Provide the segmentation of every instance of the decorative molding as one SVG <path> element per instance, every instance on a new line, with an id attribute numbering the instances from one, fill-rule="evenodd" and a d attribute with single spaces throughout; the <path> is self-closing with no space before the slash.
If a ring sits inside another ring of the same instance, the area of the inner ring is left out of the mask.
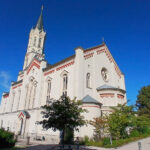
<path id="1" fill-rule="evenodd" d="M 104 48 L 96 51 L 98 55 L 106 51 L 105 50 Z"/>
<path id="2" fill-rule="evenodd" d="M 53 70 L 47 71 L 49 72 L 44 73 L 44 76 L 51 74 L 55 72 L 54 68 Z"/>
<path id="3" fill-rule="evenodd" d="M 117 94 L 117 97 L 120 99 L 124 99 L 124 95 L 120 94 Z"/>
<path id="4" fill-rule="evenodd" d="M 93 57 L 94 52 L 93 52 L 91 53 L 90 53 L 84 56 L 85 60 L 89 58 Z"/>
<path id="5" fill-rule="evenodd" d="M 35 62 L 33 61 L 27 71 L 27 75 L 29 73 L 33 66 L 38 67 L 36 68 L 40 69 L 40 65 L 39 65 Z"/>
<path id="6" fill-rule="evenodd" d="M 105 46 L 105 44 L 103 44 L 90 48 L 87 49 L 83 52 L 85 53 L 92 52 L 90 51 L 95 51 L 100 49 L 102 49 L 100 48 Z"/>
<path id="7" fill-rule="evenodd" d="M 33 60 L 40 64 L 42 63 L 36 59 Z"/>
<path id="8" fill-rule="evenodd" d="M 101 108 L 100 106 L 96 105 L 84 105 L 81 107 L 90 107 Z"/>
<path id="9" fill-rule="evenodd" d="M 3 94 L 3 98 L 5 98 L 9 97 L 9 93 L 4 95 Z"/>
<path id="10" fill-rule="evenodd" d="M 22 111 L 18 116 L 18 118 L 22 119 L 21 118 L 21 115 L 24 119 L 24 115 Z"/>
<path id="11" fill-rule="evenodd" d="M 42 70 L 44 71 L 44 72 L 52 69 L 56 68 L 56 67 L 68 62 L 73 60 L 74 62 L 75 55 L 73 55 L 61 61 L 56 63 L 57 64 L 51 65 L 50 65 Z"/>
<path id="12" fill-rule="evenodd" d="M 102 54 L 100 53 L 105 53 L 111 64 L 113 62 L 114 63 L 114 67 L 116 72 L 120 79 L 121 77 L 121 72 L 118 66 L 112 56 L 108 49 L 104 48 L 105 49 L 97 50 L 97 55 Z"/>
<path id="13" fill-rule="evenodd" d="M 102 98 L 106 97 L 106 98 L 110 97 L 113 98 L 114 97 L 114 93 L 104 93 L 100 94 L 100 97 Z"/>
<path id="14" fill-rule="evenodd" d="M 73 65 L 74 63 L 74 61 L 72 61 L 68 63 L 61 66 L 57 68 L 56 67 L 56 71 L 58 71 L 69 66 Z"/>
<path id="15" fill-rule="evenodd" d="M 13 87 L 11 88 L 14 89 L 18 87 L 22 86 L 22 83 L 17 85 Z"/>
<path id="16" fill-rule="evenodd" d="M 24 75 L 20 75 L 20 79 L 21 78 L 25 75 L 23 74 Z"/>
<path id="17" fill-rule="evenodd" d="M 74 64 L 74 60 L 70 62 L 62 65 L 63 66 L 60 66 L 52 70 L 48 70 L 50 71 L 44 73 L 44 76 L 54 73 L 56 71 L 58 71 L 62 69 L 70 66 Z"/>

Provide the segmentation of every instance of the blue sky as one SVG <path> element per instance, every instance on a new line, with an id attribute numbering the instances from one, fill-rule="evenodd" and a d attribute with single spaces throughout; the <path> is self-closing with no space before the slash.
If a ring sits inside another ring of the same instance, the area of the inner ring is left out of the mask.
<path id="1" fill-rule="evenodd" d="M 134 104 L 139 90 L 141 87 L 150 84 L 150 1 L 146 0 L 73 0 L 8 0 L 4 1 L 0 0 L 0 57 L 1 55 L 0 64 L 0 96 L 3 91 L 8 91 L 11 81 L 16 81 L 19 70 L 22 70 L 24 58 L 26 51 L 30 29 L 35 25 L 39 16 L 41 5 L 44 4 L 44 27 L 47 33 L 45 48 L 46 59 L 52 64 L 60 60 L 73 54 L 74 50 L 77 46 L 82 46 L 83 48 L 87 48 L 101 44 L 103 36 L 108 47 L 120 68 L 125 75 L 125 79 L 127 92 L 127 98 L 131 100 L 129 104 Z"/>

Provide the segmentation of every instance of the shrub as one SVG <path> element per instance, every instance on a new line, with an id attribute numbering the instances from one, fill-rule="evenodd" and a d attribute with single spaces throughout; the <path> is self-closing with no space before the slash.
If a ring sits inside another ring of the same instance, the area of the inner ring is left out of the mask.
<path id="1" fill-rule="evenodd" d="M 103 146 L 111 144 L 110 143 L 110 139 L 108 138 L 104 138 L 103 141 Z"/>
<path id="2" fill-rule="evenodd" d="M 96 141 L 92 139 L 91 139 L 87 136 L 86 136 L 81 140 L 80 141 L 80 145 L 93 146 L 97 146 L 99 147 L 103 146 L 102 143 L 103 145 L 102 141 Z"/>
<path id="3" fill-rule="evenodd" d="M 5 129 L 0 129 L 0 141 L 1 145 L 0 143 L 0 148 L 7 148 L 14 147 L 16 141 L 14 139 L 14 134 L 8 131 L 3 130 Z"/>
<path id="4" fill-rule="evenodd" d="M 136 137 L 140 136 L 140 135 L 139 131 L 135 130 L 133 130 L 132 132 L 131 130 L 130 137 Z"/>
<path id="5" fill-rule="evenodd" d="M 143 134 L 148 133 L 150 133 L 150 131 L 149 127 L 145 126 L 143 128 L 139 128 L 138 131 Z"/>
<path id="6" fill-rule="evenodd" d="M 80 145 L 88 145 L 88 144 L 90 140 L 88 136 L 85 136 L 84 138 L 80 140 Z"/>

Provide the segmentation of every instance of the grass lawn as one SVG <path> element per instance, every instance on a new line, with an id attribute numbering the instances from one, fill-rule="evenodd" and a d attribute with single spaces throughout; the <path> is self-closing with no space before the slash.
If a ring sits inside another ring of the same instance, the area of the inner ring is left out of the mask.
<path id="1" fill-rule="evenodd" d="M 86 142 L 82 145 L 91 146 L 103 147 L 108 148 L 113 148 L 121 146 L 135 141 L 148 137 L 150 137 L 150 134 L 143 134 L 137 137 L 131 137 L 124 139 L 114 140 L 112 141 L 112 145 L 110 144 L 110 140 L 108 139 L 103 141 L 99 141 L 97 142 L 93 140 L 87 139 L 83 142 Z"/>

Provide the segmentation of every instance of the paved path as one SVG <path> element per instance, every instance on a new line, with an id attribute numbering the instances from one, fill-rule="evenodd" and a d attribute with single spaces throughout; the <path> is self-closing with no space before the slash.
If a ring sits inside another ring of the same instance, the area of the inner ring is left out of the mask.
<path id="1" fill-rule="evenodd" d="M 96 147 L 91 147 L 93 146 L 85 147 L 81 147 L 80 150 L 139 150 L 138 147 L 138 141 L 134 142 L 133 142 L 124 146 L 116 148 L 104 148 L 98 147 L 100 148 Z M 44 145 L 40 144 L 42 145 L 38 144 L 40 145 L 34 144 L 36 145 L 33 145 L 27 148 L 19 149 L 22 150 L 57 150 L 59 149 L 57 145 Z M 144 138 L 146 139 L 138 140 L 140 141 L 142 145 L 142 149 L 140 150 L 150 150 L 150 137 L 148 138 Z M 72 150 L 76 150 L 75 148 Z"/>

